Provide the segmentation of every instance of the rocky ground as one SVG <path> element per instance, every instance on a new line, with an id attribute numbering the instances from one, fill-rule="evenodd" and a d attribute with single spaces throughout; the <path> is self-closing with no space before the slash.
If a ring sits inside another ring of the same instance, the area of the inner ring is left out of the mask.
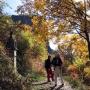
<path id="1" fill-rule="evenodd" d="M 62 88 L 61 85 L 60 80 L 58 78 L 57 86 L 55 88 L 55 83 L 53 82 L 46 82 L 46 80 L 38 82 L 34 82 L 32 86 L 32 90 L 75 90 L 71 88 L 70 84 L 66 81 L 64 81 L 64 86 Z"/>

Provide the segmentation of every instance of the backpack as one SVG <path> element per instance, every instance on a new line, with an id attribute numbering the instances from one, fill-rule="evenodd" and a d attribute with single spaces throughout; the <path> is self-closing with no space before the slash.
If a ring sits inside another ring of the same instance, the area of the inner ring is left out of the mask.
<path id="1" fill-rule="evenodd" d="M 54 59 L 53 57 L 52 64 L 52 65 L 57 66 L 61 66 L 62 65 L 62 61 L 61 58 L 59 58 L 55 57 Z"/>

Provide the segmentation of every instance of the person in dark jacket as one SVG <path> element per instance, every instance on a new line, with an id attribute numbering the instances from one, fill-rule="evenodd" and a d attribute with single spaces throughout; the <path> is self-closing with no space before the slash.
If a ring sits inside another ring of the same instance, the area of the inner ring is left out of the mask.
<path id="1" fill-rule="evenodd" d="M 54 72 L 55 80 L 55 87 L 57 84 L 57 78 L 59 77 L 61 80 L 62 85 L 60 86 L 63 86 L 64 85 L 62 77 L 62 64 L 63 64 L 59 54 L 56 54 L 52 61 L 52 64 L 54 68 Z"/>
<path id="2" fill-rule="evenodd" d="M 45 60 L 45 67 L 47 74 L 47 78 L 48 82 L 50 82 L 50 78 L 51 78 L 53 82 L 54 79 L 53 74 L 51 67 L 52 63 L 51 65 L 51 56 L 49 55 L 47 60 Z"/>

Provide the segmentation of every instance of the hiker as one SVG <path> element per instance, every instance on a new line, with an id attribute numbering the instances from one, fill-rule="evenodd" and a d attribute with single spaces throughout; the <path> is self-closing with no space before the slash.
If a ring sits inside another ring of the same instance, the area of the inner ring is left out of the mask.
<path id="1" fill-rule="evenodd" d="M 52 61 L 52 64 L 54 68 L 54 72 L 55 82 L 55 86 L 57 86 L 57 78 L 59 77 L 61 80 L 61 84 L 62 82 L 61 86 L 63 86 L 64 85 L 62 77 L 62 64 L 63 64 L 59 54 L 56 54 Z"/>
<path id="2" fill-rule="evenodd" d="M 9 36 L 6 43 L 6 48 L 7 52 L 11 58 L 12 57 L 14 56 L 14 52 L 15 48 L 13 36 L 13 32 L 10 32 Z"/>
<path id="3" fill-rule="evenodd" d="M 53 82 L 54 80 L 53 73 L 51 67 L 51 56 L 49 55 L 47 60 L 45 60 L 45 67 L 47 74 L 47 79 L 49 83 L 51 78 Z"/>

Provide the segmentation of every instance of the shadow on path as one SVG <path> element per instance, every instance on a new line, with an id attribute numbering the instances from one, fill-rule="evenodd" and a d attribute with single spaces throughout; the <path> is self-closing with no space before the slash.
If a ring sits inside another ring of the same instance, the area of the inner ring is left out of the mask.
<path id="1" fill-rule="evenodd" d="M 52 88 L 49 90 L 54 90 L 56 86 L 54 86 L 49 88 Z"/>
<path id="2" fill-rule="evenodd" d="M 34 83 L 31 85 L 41 85 L 49 83 L 46 81 L 44 82 L 40 82 Z"/>

